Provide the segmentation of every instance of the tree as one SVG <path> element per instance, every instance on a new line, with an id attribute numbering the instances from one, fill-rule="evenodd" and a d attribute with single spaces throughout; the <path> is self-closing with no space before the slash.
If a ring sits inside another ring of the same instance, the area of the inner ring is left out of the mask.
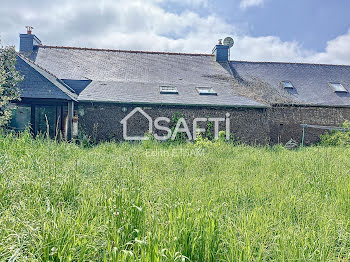
<path id="1" fill-rule="evenodd" d="M 20 90 L 17 83 L 22 82 L 23 78 L 20 74 L 16 69 L 15 64 L 16 66 L 16 52 L 14 47 L 4 47 L 0 46 L 0 127 L 6 125 L 10 119 L 12 110 L 10 105 L 11 101 L 20 100 Z"/>

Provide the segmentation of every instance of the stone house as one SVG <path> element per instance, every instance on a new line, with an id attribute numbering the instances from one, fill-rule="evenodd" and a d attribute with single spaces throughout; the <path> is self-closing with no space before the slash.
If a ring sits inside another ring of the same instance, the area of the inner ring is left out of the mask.
<path id="1" fill-rule="evenodd" d="M 20 48 L 17 59 L 17 69 L 24 75 L 24 80 L 20 85 L 22 92 L 22 100 L 17 105 L 11 124 L 15 128 L 20 130 L 29 124 L 35 133 L 49 131 L 51 136 L 60 134 L 69 139 L 82 133 L 98 140 L 124 140 L 123 131 L 142 136 L 150 125 L 142 114 L 136 114 L 128 119 L 128 128 L 124 130 L 123 119 L 136 108 L 142 109 L 150 118 L 164 117 L 171 119 L 181 115 L 191 127 L 195 118 L 230 118 L 230 132 L 244 142 L 252 144 L 284 143 L 292 138 L 300 142 L 302 134 L 301 124 L 307 124 L 329 126 L 338 126 L 346 120 L 350 120 L 350 66 L 292 63 L 229 61 L 229 47 L 221 44 L 215 46 L 211 54 L 194 54 L 114 50 L 51 46 L 43 45 L 37 37 L 30 32 L 20 35 Z M 305 140 L 307 144 L 317 142 L 323 130 L 307 129 Z M 224 122 L 219 122 L 219 128 L 224 130 Z M 208 127 L 208 122 L 202 122 L 203 128 Z"/>

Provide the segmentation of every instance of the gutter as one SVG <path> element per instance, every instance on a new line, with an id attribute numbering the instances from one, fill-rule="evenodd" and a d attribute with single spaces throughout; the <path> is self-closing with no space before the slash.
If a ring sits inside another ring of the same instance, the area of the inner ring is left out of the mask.
<path id="1" fill-rule="evenodd" d="M 100 103 L 128 105 L 144 105 L 165 106 L 174 106 L 195 107 L 210 107 L 231 108 L 249 108 L 260 109 L 264 109 L 268 108 L 268 106 L 258 105 L 235 105 L 205 104 L 188 104 L 168 103 L 160 103 L 140 102 L 124 102 L 118 101 L 98 100 L 99 101 L 93 100 L 79 99 L 78 102 L 85 103 Z"/>
<path id="2" fill-rule="evenodd" d="M 315 104 L 280 104 L 274 103 L 276 104 L 271 104 L 271 107 L 277 107 L 275 108 L 282 107 L 314 107 L 331 108 L 350 108 L 350 104 L 348 105 L 333 105 Z"/>

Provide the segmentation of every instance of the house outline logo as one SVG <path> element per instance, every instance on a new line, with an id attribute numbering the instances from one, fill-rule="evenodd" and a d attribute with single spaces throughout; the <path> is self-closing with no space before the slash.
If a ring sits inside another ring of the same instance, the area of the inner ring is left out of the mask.
<path id="1" fill-rule="evenodd" d="M 134 141 L 147 140 L 150 138 L 146 136 L 128 136 L 127 133 L 127 123 L 128 119 L 132 117 L 135 114 L 139 112 L 140 113 L 148 120 L 149 124 L 148 132 L 151 133 L 152 133 L 153 129 L 153 121 L 151 117 L 143 110 L 139 107 L 136 107 L 119 122 L 123 125 L 123 137 L 125 140 Z"/>
<path id="2" fill-rule="evenodd" d="M 214 136 L 215 140 L 219 139 L 219 123 L 222 122 L 225 124 L 226 129 L 225 134 L 226 140 L 230 140 L 230 114 L 226 112 L 226 117 L 216 118 L 210 118 L 212 117 L 204 118 L 193 118 L 193 137 L 184 118 L 180 118 L 177 122 L 174 130 L 168 127 L 163 126 L 159 124 L 160 121 L 164 121 L 170 124 L 171 120 L 166 117 L 157 117 L 154 121 L 141 107 L 136 107 L 119 122 L 123 125 L 123 136 L 124 140 L 131 141 L 139 141 L 148 140 L 151 138 L 145 135 L 141 136 L 128 136 L 127 132 L 128 120 L 130 118 L 137 113 L 141 113 L 148 121 L 148 133 L 153 135 L 156 140 L 164 141 L 170 139 L 175 140 L 178 133 L 186 133 L 188 140 L 196 140 L 197 136 L 197 133 L 202 133 L 206 132 L 206 129 L 197 127 L 197 122 L 213 122 L 214 132 Z M 159 136 L 157 133 L 153 134 L 153 122 L 156 130 L 160 130 L 168 132 L 166 136 Z"/>

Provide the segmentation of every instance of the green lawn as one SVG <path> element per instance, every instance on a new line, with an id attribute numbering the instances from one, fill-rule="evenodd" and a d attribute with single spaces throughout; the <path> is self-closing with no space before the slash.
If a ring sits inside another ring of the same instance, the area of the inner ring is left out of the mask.
<path id="1" fill-rule="evenodd" d="M 27 135 L 17 138 L 0 135 L 0 260 L 25 261 L 237 261 L 348 261 L 350 257 L 350 147 L 313 147 L 290 151 L 277 147 L 251 147 L 217 143 L 205 145 L 169 145 L 149 143 L 131 145 L 108 143 L 91 148 L 82 148 L 76 145 L 42 140 L 33 140 Z"/>

